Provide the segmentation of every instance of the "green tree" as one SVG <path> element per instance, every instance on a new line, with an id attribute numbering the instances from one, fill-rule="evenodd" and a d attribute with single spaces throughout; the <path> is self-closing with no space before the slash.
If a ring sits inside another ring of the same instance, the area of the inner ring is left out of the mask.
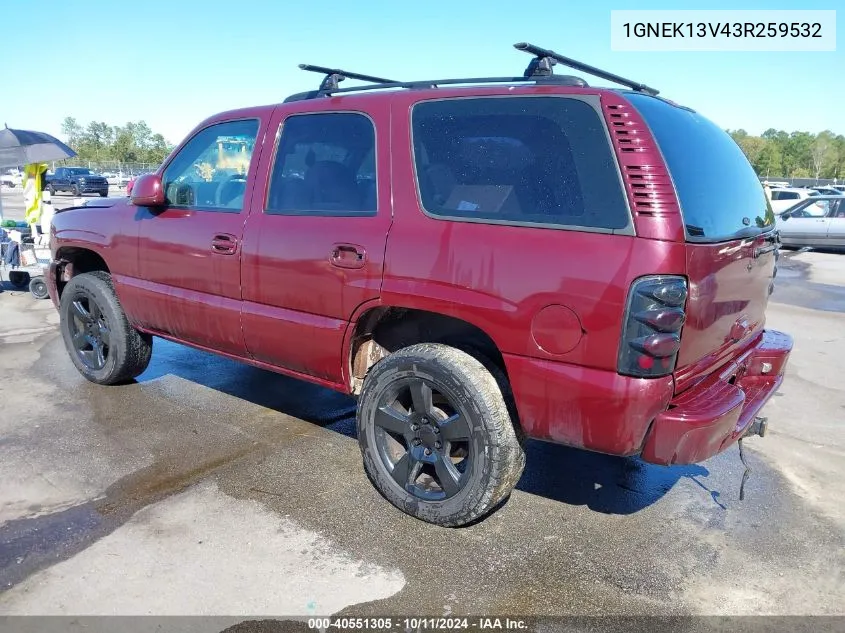
<path id="1" fill-rule="evenodd" d="M 138 161 L 138 152 L 132 134 L 126 129 L 115 127 L 115 140 L 112 148 L 112 152 L 114 159 L 123 162 L 133 162 Z"/>
<path id="2" fill-rule="evenodd" d="M 112 126 L 104 122 L 90 122 L 84 127 L 73 117 L 66 117 L 62 123 L 62 131 L 71 147 L 76 151 L 80 159 L 93 161 L 104 160 L 113 160 L 123 163 L 132 162 L 161 163 L 172 150 L 173 146 L 159 133 L 154 133 L 145 121 L 129 122 L 122 126 Z"/>
<path id="3" fill-rule="evenodd" d="M 786 175 L 782 170 L 783 160 L 783 156 L 778 144 L 773 141 L 764 139 L 765 144 L 758 159 L 758 165 L 754 165 L 758 174 L 767 177 L 776 177 Z"/>
<path id="4" fill-rule="evenodd" d="M 834 157 L 830 166 L 830 171 L 826 177 L 839 179 L 845 179 L 845 136 L 841 135 L 837 135 L 833 140 L 834 152 L 833 150 Z"/>
<path id="5" fill-rule="evenodd" d="M 787 145 L 790 136 L 784 131 L 771 128 L 762 133 L 761 137 L 766 140 L 769 148 L 770 155 L 770 159 L 767 166 L 772 176 L 788 176 Z"/>
<path id="6" fill-rule="evenodd" d="M 754 168 L 759 171 L 760 161 L 762 155 L 767 145 L 767 141 L 759 137 L 751 136 L 746 136 L 739 139 L 738 144 Z"/>
<path id="7" fill-rule="evenodd" d="M 789 135 L 786 145 L 784 154 L 785 158 L 785 167 L 788 175 L 795 177 L 802 177 L 794 175 L 799 168 L 803 168 L 802 173 L 806 172 L 808 174 L 804 177 L 810 177 L 812 167 L 811 148 L 814 140 L 814 136 L 806 132 L 794 132 Z"/>
<path id="8" fill-rule="evenodd" d="M 813 141 L 810 148 L 813 175 L 817 180 L 821 176 L 823 169 L 830 172 L 830 167 L 836 163 L 837 156 L 836 147 L 834 143 L 834 136 L 832 132 L 826 130 L 818 135 Z"/>
<path id="9" fill-rule="evenodd" d="M 75 118 L 68 116 L 63 121 L 61 127 L 62 133 L 65 137 L 67 144 L 73 148 L 77 147 L 83 132 L 83 128 L 79 124 Z"/>
<path id="10" fill-rule="evenodd" d="M 151 136 L 150 139 L 149 145 L 145 151 L 145 162 L 156 163 L 163 162 L 167 155 L 172 151 L 172 147 L 161 134 L 156 133 Z"/>

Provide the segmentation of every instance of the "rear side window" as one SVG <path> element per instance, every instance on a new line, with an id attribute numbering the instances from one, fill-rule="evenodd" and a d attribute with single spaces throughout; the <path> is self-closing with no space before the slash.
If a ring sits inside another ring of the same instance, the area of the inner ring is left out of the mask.
<path id="1" fill-rule="evenodd" d="M 580 227 L 609 230 L 625 229 L 629 224 L 629 214 L 606 132 L 597 112 L 585 101 L 558 97 L 484 97 L 423 102 L 415 105 L 411 114 L 416 173 L 422 206 L 430 215 L 483 222 Z"/>
<path id="2" fill-rule="evenodd" d="M 772 200 L 783 200 L 798 199 L 799 195 L 795 192 L 784 192 L 776 191 L 772 193 Z"/>
<path id="3" fill-rule="evenodd" d="M 375 131 L 372 121 L 364 114 L 349 112 L 293 115 L 284 120 L 273 168 L 265 213 L 271 214 L 340 216 L 376 214 Z"/>
<path id="4" fill-rule="evenodd" d="M 704 242 L 716 242 L 754 235 L 773 227 L 774 216 L 760 181 L 740 148 L 726 132 L 701 115 L 650 96 L 639 94 L 625 94 L 627 98 L 645 119 L 655 137 L 671 175 L 679 199 L 689 241 Z"/>

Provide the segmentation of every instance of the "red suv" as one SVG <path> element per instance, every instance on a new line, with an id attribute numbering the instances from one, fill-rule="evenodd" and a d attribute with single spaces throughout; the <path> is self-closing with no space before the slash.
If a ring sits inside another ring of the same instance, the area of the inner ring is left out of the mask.
<path id="1" fill-rule="evenodd" d="M 202 122 L 155 173 L 139 178 L 130 196 L 108 208 L 76 208 L 54 216 L 49 286 L 70 358 L 85 378 L 104 385 L 129 381 L 147 368 L 155 335 L 358 396 L 358 436 L 367 473 L 386 498 L 408 514 L 444 526 L 463 525 L 491 511 L 509 494 L 524 468 L 523 441 L 529 437 L 665 465 L 705 460 L 749 433 L 762 434 L 758 413 L 781 383 L 792 339 L 763 325 L 776 271 L 778 244 L 772 211 L 757 177 L 739 148 L 724 131 L 698 113 L 657 96 L 655 90 L 531 45 L 516 45 L 534 56 L 523 76 L 404 82 L 316 67 L 326 75 L 319 89 L 276 104 L 221 113 Z M 626 88 L 591 87 L 580 77 L 553 74 L 554 64 L 571 66 Z M 340 89 L 344 77 L 371 83 Z"/>

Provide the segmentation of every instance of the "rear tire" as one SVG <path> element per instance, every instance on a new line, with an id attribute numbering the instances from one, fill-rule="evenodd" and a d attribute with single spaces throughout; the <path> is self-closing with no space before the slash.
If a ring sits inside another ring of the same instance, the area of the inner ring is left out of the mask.
<path id="1" fill-rule="evenodd" d="M 30 281 L 30 276 L 28 272 L 24 271 L 9 271 L 9 281 L 12 286 L 16 289 L 22 289 L 27 288 Z"/>
<path id="2" fill-rule="evenodd" d="M 137 331 L 129 323 L 116 295 L 110 275 L 100 270 L 75 276 L 67 283 L 61 296 L 60 307 L 61 331 L 66 348 L 76 369 L 87 379 L 97 384 L 110 385 L 126 382 L 143 373 L 150 361 L 152 350 L 152 336 Z"/>
<path id="3" fill-rule="evenodd" d="M 411 516 L 442 526 L 462 526 L 488 514 L 508 496 L 521 476 L 525 463 L 525 455 L 511 419 L 505 398 L 497 380 L 479 360 L 461 350 L 442 344 L 423 343 L 399 350 L 376 364 L 366 376 L 360 398 L 357 417 L 358 437 L 365 468 L 375 486 L 392 504 Z"/>
<path id="4" fill-rule="evenodd" d="M 36 299 L 47 299 L 49 295 L 47 286 L 43 276 L 32 277 L 29 283 L 29 290 Z"/>
<path id="5" fill-rule="evenodd" d="M 55 196 L 57 192 L 54 186 L 52 184 L 48 186 L 48 190 L 51 196 L 51 197 Z"/>

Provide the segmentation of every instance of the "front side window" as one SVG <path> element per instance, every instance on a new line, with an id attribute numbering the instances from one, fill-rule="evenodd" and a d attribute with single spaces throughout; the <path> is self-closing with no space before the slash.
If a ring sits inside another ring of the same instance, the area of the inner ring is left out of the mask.
<path id="1" fill-rule="evenodd" d="M 236 213 L 243 209 L 246 181 L 259 127 L 259 120 L 249 119 L 216 124 L 202 130 L 181 149 L 164 171 L 163 182 L 168 203 L 172 207 Z"/>
<path id="2" fill-rule="evenodd" d="M 611 230 L 623 229 L 629 225 L 629 215 L 616 165 L 605 129 L 596 110 L 583 100 L 555 97 L 482 97 L 422 102 L 413 107 L 412 123 L 416 173 L 422 208 L 431 215 L 481 222 L 583 227 Z"/>
<path id="3" fill-rule="evenodd" d="M 266 213 L 281 215 L 315 215 L 322 216 L 375 215 L 377 209 L 375 155 L 375 131 L 372 121 L 366 116 L 356 112 L 291 115 L 283 122 L 267 198 Z"/>

